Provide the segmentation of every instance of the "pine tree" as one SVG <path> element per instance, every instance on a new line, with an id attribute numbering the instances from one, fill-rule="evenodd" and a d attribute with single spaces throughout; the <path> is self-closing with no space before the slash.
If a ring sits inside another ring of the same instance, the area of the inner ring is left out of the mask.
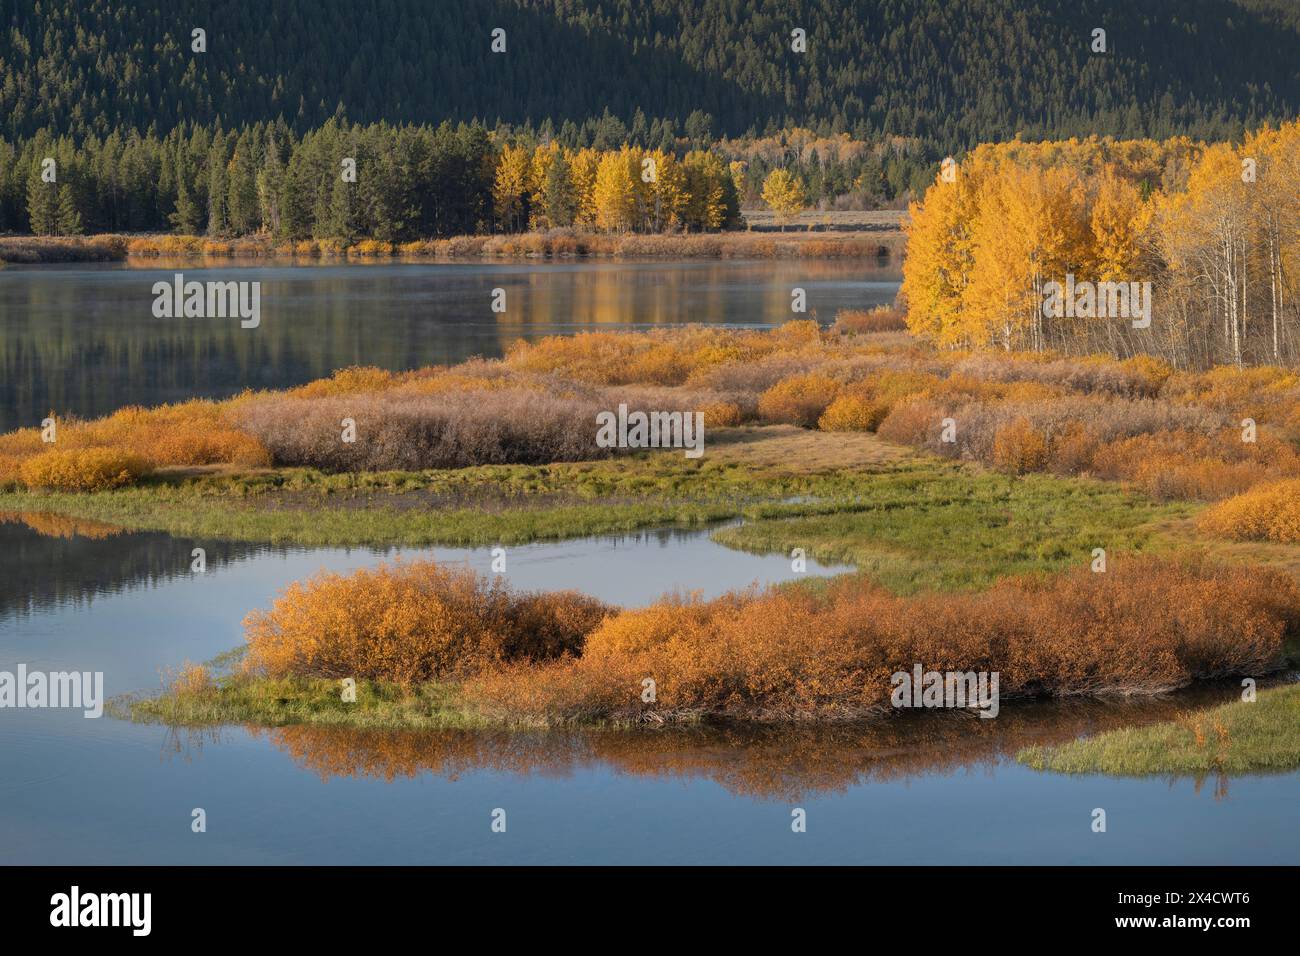
<path id="1" fill-rule="evenodd" d="M 214 144 L 208 158 L 209 174 L 207 232 L 211 236 L 222 236 L 228 233 L 230 227 L 228 213 L 228 185 L 224 152 L 218 144 Z"/>
<path id="2" fill-rule="evenodd" d="M 56 183 L 44 181 L 41 176 L 41 167 L 39 163 L 34 163 L 28 179 L 27 198 L 27 211 L 31 232 L 36 235 L 54 235 L 58 227 L 58 189 Z"/>
<path id="3" fill-rule="evenodd" d="M 576 196 L 569 165 L 562 150 L 556 150 L 552 156 L 546 171 L 544 186 L 544 203 L 547 217 L 553 226 L 562 227 L 570 226 L 575 222 L 576 208 Z"/>
<path id="4" fill-rule="evenodd" d="M 61 184 L 58 189 L 55 231 L 59 236 L 73 236 L 82 234 L 83 230 L 82 219 L 77 209 L 72 187 L 68 184 Z"/>

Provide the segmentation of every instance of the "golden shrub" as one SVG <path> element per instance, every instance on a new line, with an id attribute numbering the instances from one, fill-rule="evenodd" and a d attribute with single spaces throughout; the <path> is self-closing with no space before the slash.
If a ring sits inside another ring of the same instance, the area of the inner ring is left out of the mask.
<path id="1" fill-rule="evenodd" d="M 273 676 L 353 677 L 392 681 L 405 684 L 466 675 L 506 662 L 548 660 L 580 651 L 587 633 L 611 611 L 602 603 L 572 592 L 520 595 L 469 570 L 423 561 L 386 565 L 345 575 L 325 573 L 286 589 L 269 610 L 250 613 L 243 624 L 248 645 L 247 668 Z"/>
<path id="2" fill-rule="evenodd" d="M 200 696 L 212 693 L 217 688 L 209 667 L 186 660 L 180 667 L 166 674 L 167 691 L 178 696 Z"/>
<path id="3" fill-rule="evenodd" d="M 106 490 L 132 484 L 151 470 L 147 462 L 138 456 L 112 449 L 100 448 L 51 450 L 28 459 L 20 466 L 20 479 L 28 488 L 76 492 L 88 492 Z"/>
<path id="4" fill-rule="evenodd" d="M 758 411 L 761 418 L 772 423 L 796 424 L 806 428 L 813 428 L 820 417 L 837 396 L 841 387 L 840 383 L 825 375 L 814 373 L 785 378 L 764 392 L 759 398 Z"/>
<path id="5" fill-rule="evenodd" d="M 387 370 L 371 366 L 352 366 L 336 370 L 330 377 L 316 380 L 290 390 L 289 394 L 306 398 L 336 395 L 345 395 L 384 390 L 400 381 L 400 377 Z"/>
<path id="6" fill-rule="evenodd" d="M 834 400 L 818 420 L 818 428 L 823 431 L 870 431 L 875 429 L 884 417 L 884 409 L 868 399 L 858 395 L 844 394 Z"/>
<path id="7" fill-rule="evenodd" d="M 1203 513 L 1198 520 L 1198 528 L 1208 533 L 1238 540 L 1267 540 L 1285 543 L 1300 543 L 1300 480 L 1293 479 L 1258 485 L 1245 493 L 1225 500 Z"/>
<path id="8" fill-rule="evenodd" d="M 1019 475 L 1044 469 L 1048 458 L 1048 443 L 1044 436 L 1024 417 L 1020 417 L 999 428 L 995 434 L 993 449 L 994 464 L 1000 470 Z"/>
<path id="9" fill-rule="evenodd" d="M 1002 698 L 1114 691 L 1160 692 L 1224 674 L 1259 673 L 1281 663 L 1284 639 L 1300 627 L 1300 590 L 1291 578 L 1277 571 L 1142 559 L 1123 561 L 1104 576 L 1085 568 L 1053 577 L 1006 580 L 986 592 L 897 597 L 854 577 L 833 581 L 822 594 L 786 589 L 731 594 L 710 602 L 671 599 L 610 617 L 591 632 L 580 658 L 554 663 L 486 670 L 465 683 L 467 698 L 487 712 L 523 721 L 555 722 L 596 717 L 627 720 L 704 716 L 791 720 L 860 717 L 890 709 L 891 675 L 920 663 L 927 671 L 998 671 Z M 655 680 L 655 701 L 641 699 L 644 678 Z"/>
<path id="10" fill-rule="evenodd" d="M 905 316 L 901 310 L 889 305 L 882 305 L 869 310 L 842 309 L 837 312 L 832 331 L 853 334 L 865 334 L 881 332 L 901 332 L 907 329 Z"/>
<path id="11" fill-rule="evenodd" d="M 704 414 L 704 421 L 707 427 L 729 427 L 739 425 L 743 418 L 741 407 L 734 402 L 722 401 L 703 403 L 698 410 Z"/>

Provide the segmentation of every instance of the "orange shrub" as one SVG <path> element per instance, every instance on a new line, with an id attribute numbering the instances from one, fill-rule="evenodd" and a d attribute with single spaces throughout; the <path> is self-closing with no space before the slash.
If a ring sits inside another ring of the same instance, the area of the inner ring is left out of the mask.
<path id="1" fill-rule="evenodd" d="M 600 602 L 569 591 L 546 594 L 518 594 L 465 568 L 452 568 L 426 561 L 386 565 L 345 575 L 324 572 L 305 582 L 291 584 L 267 611 L 253 612 L 244 621 L 248 649 L 246 667 L 273 676 L 351 677 L 393 681 L 403 684 L 464 676 L 503 662 L 548 660 L 580 651 L 586 636 L 611 610 Z"/>
<path id="2" fill-rule="evenodd" d="M 1224 501 L 1203 513 L 1198 520 L 1198 527 L 1208 533 L 1238 540 L 1267 540 L 1285 543 L 1300 543 L 1300 480 L 1293 479 L 1259 485 L 1247 492 Z"/>
<path id="3" fill-rule="evenodd" d="M 1048 444 L 1043 435 L 1025 418 L 1021 417 L 999 428 L 995 435 L 993 450 L 994 465 L 999 469 L 1014 475 L 1022 475 L 1029 472 L 1041 470 L 1046 464 L 1048 457 Z"/>
<path id="4" fill-rule="evenodd" d="M 1105 576 L 1084 569 L 1050 578 L 1005 580 L 986 592 L 898 597 L 851 577 L 832 582 L 824 593 L 785 589 L 733 594 L 708 602 L 673 599 L 611 617 L 591 632 L 579 659 L 481 672 L 464 685 L 468 699 L 489 714 L 522 721 L 551 723 L 595 717 L 626 720 L 704 716 L 786 720 L 857 717 L 889 711 L 893 674 L 921 665 L 925 670 L 998 672 L 1002 698 L 1120 691 L 1160 693 L 1199 679 L 1266 672 L 1283 664 L 1283 640 L 1300 626 L 1300 588 L 1280 571 L 1181 564 L 1147 559 L 1115 563 Z M 655 680 L 656 700 L 647 703 L 641 696 L 646 677 Z"/>
<path id="5" fill-rule="evenodd" d="M 834 400 L 818 420 L 818 428 L 823 431 L 869 431 L 876 428 L 884 416 L 884 409 L 865 398 L 851 394 L 844 394 Z"/>
<path id="6" fill-rule="evenodd" d="M 288 394 L 306 398 L 336 395 L 346 395 L 372 391 L 381 391 L 393 386 L 401 378 L 390 371 L 371 366 L 352 366 L 339 369 L 327 378 L 318 379 L 293 389 L 288 390 Z"/>
<path id="7" fill-rule="evenodd" d="M 706 427 L 727 427 L 739 425 L 743 419 L 742 411 L 739 405 L 733 402 L 725 401 L 717 401 L 703 404 L 699 409 L 703 414 Z"/>
<path id="8" fill-rule="evenodd" d="M 769 422 L 801 425 L 806 428 L 814 427 L 820 417 L 837 396 L 841 387 L 838 382 L 822 374 L 807 374 L 794 376 L 782 380 L 764 392 L 759 398 L 758 411 L 761 418 Z"/>
<path id="9" fill-rule="evenodd" d="M 82 492 L 100 491 L 132 484 L 151 470 L 148 464 L 140 457 L 116 450 L 103 448 L 49 450 L 24 461 L 19 470 L 20 479 L 27 487 L 59 491 Z"/>

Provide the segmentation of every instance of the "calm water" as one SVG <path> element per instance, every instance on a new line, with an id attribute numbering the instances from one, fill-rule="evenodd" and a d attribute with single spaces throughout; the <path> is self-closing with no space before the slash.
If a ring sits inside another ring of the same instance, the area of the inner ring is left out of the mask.
<path id="1" fill-rule="evenodd" d="M 998 720 L 945 716 L 793 731 L 729 729 L 619 733 L 404 733 L 298 728 L 187 733 L 65 711 L 0 710 L 0 862 L 629 863 L 733 862 L 904 863 L 1293 863 L 1300 858 L 1300 830 L 1295 824 L 1300 775 L 1254 776 L 1228 780 L 1068 778 L 1027 772 L 1009 758 L 1019 747 L 1129 722 L 1159 719 L 1190 703 L 1186 697 L 1152 703 L 1004 707 Z M 161 669 L 211 657 L 239 643 L 242 614 L 267 605 L 282 586 L 322 568 L 343 570 L 377 563 L 385 556 L 366 549 L 297 550 L 174 539 L 162 534 L 114 534 L 108 528 L 13 516 L 0 523 L 0 668 L 104 670 L 108 694 L 156 687 Z M 786 560 L 724 550 L 702 533 L 661 532 L 513 548 L 509 553 L 509 580 L 521 588 L 577 587 L 606 600 L 632 605 L 706 582 L 705 594 L 791 577 Z M 439 548 L 399 553 L 428 555 L 489 571 L 488 551 Z M 1109 833 L 1091 834 L 1089 814 L 1098 805 L 1109 811 Z M 208 573 L 188 573 L 190 549 L 207 548 Z M 808 811 L 808 833 L 791 833 L 790 812 L 796 805 Z M 189 831 L 192 808 L 207 811 L 208 833 Z M 490 833 L 490 813 L 506 809 L 508 833 Z M 1229 698 L 1233 687 L 1203 691 L 1195 703 Z"/>
<path id="2" fill-rule="evenodd" d="M 1035 774 L 1010 759 L 1021 746 L 1169 716 L 1184 707 L 1233 697 L 1230 685 L 1162 701 L 1005 706 L 996 721 L 945 715 L 796 730 L 736 728 L 608 733 L 396 733 L 298 727 L 187 733 L 65 711 L 0 709 L 0 863 L 493 863 L 1295 863 L 1300 860 L 1300 773 L 1235 778 L 1122 780 Z M 513 340 L 589 328 L 651 327 L 692 321 L 763 327 L 789 319 L 789 289 L 801 285 L 823 322 L 840 307 L 865 307 L 893 299 L 898 275 L 860 262 L 652 263 L 522 265 L 330 265 L 182 270 L 188 278 L 262 281 L 262 327 L 241 331 L 236 320 L 154 319 L 150 286 L 175 268 L 79 267 L 0 269 L 0 430 L 37 421 L 51 409 L 90 417 L 119 407 L 296 384 L 357 362 L 397 368 L 500 354 Z M 53 517 L 0 515 L 0 670 L 103 670 L 108 695 L 157 688 L 161 671 L 238 646 L 244 613 L 268 605 L 281 587 L 323 568 L 348 571 L 404 552 L 490 569 L 487 550 L 290 549 L 132 533 Z M 786 559 L 725 550 L 701 533 L 662 532 L 511 548 L 508 578 L 519 588 L 573 588 L 625 605 L 643 604 L 669 591 L 702 588 L 706 595 L 792 576 Z M 1109 831 L 1094 835 L 1089 827 L 1093 807 L 1107 808 Z M 507 313 L 496 315 L 487 306 L 494 287 L 507 289 Z M 188 572 L 194 546 L 207 549 L 208 573 Z M 808 811 L 807 833 L 790 832 L 793 807 Z M 193 807 L 207 811 L 208 833 L 190 832 Z M 491 833 L 490 813 L 506 809 L 508 833 Z"/>
<path id="3" fill-rule="evenodd" d="M 129 404 L 153 404 L 195 397 L 225 397 L 245 389 L 293 386 L 357 363 L 397 369 L 501 355 L 512 341 L 588 329 L 644 328 L 692 322 L 761 327 L 791 319 L 791 287 L 805 288 L 809 313 L 828 323 L 840 307 L 861 308 L 892 301 L 900 280 L 896 269 L 873 261 L 653 262 L 647 263 L 268 265 L 203 269 L 184 264 L 7 267 L 0 270 L 0 431 L 37 423 L 50 411 L 90 418 Z M 261 281 L 261 326 L 242 330 L 237 319 L 162 319 L 152 316 L 154 282 L 171 279 L 178 270 L 190 281 Z M 506 312 L 491 311 L 492 289 L 506 291 Z"/>

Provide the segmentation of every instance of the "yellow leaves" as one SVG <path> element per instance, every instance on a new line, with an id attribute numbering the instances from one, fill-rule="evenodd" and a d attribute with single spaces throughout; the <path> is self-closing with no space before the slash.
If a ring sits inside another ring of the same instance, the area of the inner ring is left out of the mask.
<path id="1" fill-rule="evenodd" d="M 527 217 L 528 207 L 535 189 L 532 174 L 532 156 L 527 148 L 506 144 L 498 157 L 493 189 L 494 213 L 498 224 L 507 231 L 521 231 L 528 223 Z"/>
<path id="2" fill-rule="evenodd" d="M 802 181 L 787 169 L 777 168 L 770 172 L 764 182 L 762 196 L 767 205 L 774 211 L 779 219 L 785 220 L 797 215 L 805 206 L 806 198 Z"/>
<path id="3" fill-rule="evenodd" d="M 1258 485 L 1247 492 L 1224 501 L 1202 514 L 1198 520 L 1198 527 L 1207 533 L 1239 540 L 1264 540 L 1286 543 L 1300 543 L 1300 480 L 1294 479 Z"/>
<path id="4" fill-rule="evenodd" d="M 1091 272 L 1099 280 L 1131 281 L 1147 273 L 1140 265 L 1143 241 L 1153 219 L 1153 205 L 1143 202 L 1137 188 L 1117 175 L 1109 166 L 1096 185 L 1089 222 L 1092 240 Z"/>
<path id="5" fill-rule="evenodd" d="M 19 468 L 19 478 L 27 487 L 72 492 L 90 492 L 106 490 L 132 484 L 152 469 L 141 457 L 115 450 L 100 448 L 46 451 L 24 461 Z"/>
<path id="6" fill-rule="evenodd" d="M 601 158 L 595 179 L 593 199 L 596 226 L 602 230 L 622 232 L 631 230 L 635 222 L 637 209 L 637 191 L 636 180 L 639 170 L 635 155 L 630 148 L 625 147 L 618 152 L 608 152 Z"/>

